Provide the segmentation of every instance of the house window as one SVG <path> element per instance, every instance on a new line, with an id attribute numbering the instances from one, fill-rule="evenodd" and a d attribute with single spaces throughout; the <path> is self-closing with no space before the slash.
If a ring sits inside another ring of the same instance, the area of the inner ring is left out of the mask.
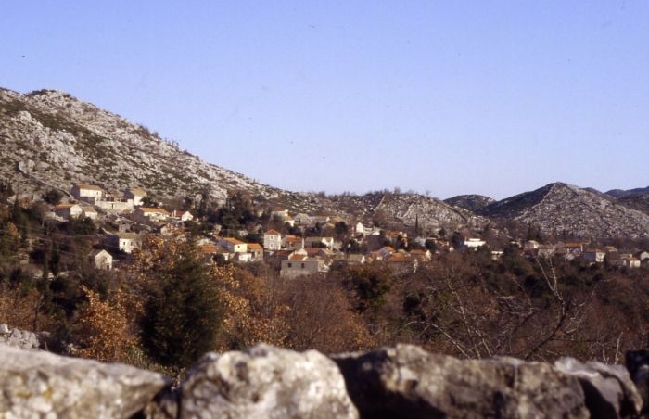
<path id="1" fill-rule="evenodd" d="M 287 263 L 287 267 L 290 268 L 292 268 L 292 263 L 288 262 L 290 263 Z"/>
<path id="2" fill-rule="evenodd" d="M 304 269 L 305 268 L 305 264 L 303 263 L 301 263 L 301 269 Z"/>

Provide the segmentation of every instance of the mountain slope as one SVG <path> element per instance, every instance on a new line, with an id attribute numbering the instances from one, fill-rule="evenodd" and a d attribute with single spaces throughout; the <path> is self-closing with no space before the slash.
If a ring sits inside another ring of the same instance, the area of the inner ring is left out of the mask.
<path id="1" fill-rule="evenodd" d="M 531 224 L 540 229 L 543 234 L 550 235 L 568 235 L 585 238 L 596 238 L 622 236 L 640 236 L 649 234 L 649 215 L 639 211 L 625 207 L 606 195 L 586 190 L 573 185 L 568 185 L 561 183 L 555 183 L 546 185 L 534 191 L 523 193 L 494 203 L 478 212 L 482 215 L 500 219 L 512 219 L 519 222 Z"/>
<path id="2" fill-rule="evenodd" d="M 211 196 L 223 200 L 230 189 L 245 190 L 253 194 L 271 198 L 290 194 L 277 188 L 260 184 L 245 176 L 208 163 L 152 133 L 145 127 L 130 122 L 121 117 L 79 100 L 63 92 L 52 90 L 43 90 L 24 95 L 0 88 L 0 142 L 3 151 L 0 163 L 0 177 L 24 183 L 24 188 L 39 187 L 39 181 L 67 190 L 74 183 L 81 182 L 101 184 L 108 189 L 117 191 L 130 187 L 142 187 L 152 195 L 160 197 L 193 196 L 208 188 Z"/>
<path id="3" fill-rule="evenodd" d="M 442 201 L 450 205 L 471 211 L 475 212 L 480 210 L 497 201 L 492 198 L 488 197 L 479 195 L 462 195 L 445 199 Z"/>

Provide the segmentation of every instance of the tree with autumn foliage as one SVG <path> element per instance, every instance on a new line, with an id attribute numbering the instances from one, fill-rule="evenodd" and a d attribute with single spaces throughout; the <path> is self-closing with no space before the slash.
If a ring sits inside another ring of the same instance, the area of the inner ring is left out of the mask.
<path id="1" fill-rule="evenodd" d="M 78 315 L 78 322 L 73 326 L 73 334 L 77 347 L 76 354 L 82 357 L 107 362 L 123 362 L 127 359 L 128 353 L 137 343 L 137 339 L 131 330 L 127 307 L 128 302 L 125 294 L 119 289 L 112 293 L 109 300 L 102 300 L 98 293 L 82 285 L 82 289 L 88 301 L 80 308 Z"/>

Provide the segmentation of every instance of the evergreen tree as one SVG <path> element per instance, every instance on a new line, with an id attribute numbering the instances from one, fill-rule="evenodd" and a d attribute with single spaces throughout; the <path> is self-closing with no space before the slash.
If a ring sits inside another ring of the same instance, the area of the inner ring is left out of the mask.
<path id="1" fill-rule="evenodd" d="M 213 274 L 212 268 L 206 264 L 195 246 L 187 241 L 177 240 L 162 241 L 157 238 L 147 240 L 153 248 L 146 249 L 137 256 L 145 260 L 140 266 L 150 265 L 139 273 L 139 280 L 144 282 L 144 302 L 141 322 L 143 346 L 151 358 L 165 365 L 182 368 L 190 366 L 204 353 L 213 349 L 220 330 L 223 316 L 223 305 L 218 280 Z"/>

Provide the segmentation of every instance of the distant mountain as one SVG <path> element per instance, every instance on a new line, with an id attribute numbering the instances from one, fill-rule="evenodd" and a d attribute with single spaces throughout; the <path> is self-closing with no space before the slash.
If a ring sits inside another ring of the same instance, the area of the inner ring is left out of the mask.
<path id="1" fill-rule="evenodd" d="M 636 188 L 628 190 L 614 189 L 608 191 L 604 194 L 617 198 L 629 197 L 634 196 L 649 195 L 649 186 L 642 188 Z"/>
<path id="2" fill-rule="evenodd" d="M 462 208 L 471 211 L 476 212 L 497 201 L 492 198 L 484 196 L 478 195 L 462 195 L 444 199 L 444 202 L 452 206 Z"/>
<path id="3" fill-rule="evenodd" d="M 628 208 L 618 203 L 614 198 L 574 186 L 561 183 L 552 183 L 544 186 L 534 191 L 523 193 L 494 203 L 478 211 L 480 215 L 501 220 L 510 219 L 522 223 L 533 225 L 546 235 L 565 235 L 586 238 L 597 238 L 621 236 L 643 236 L 649 234 L 649 215 L 640 211 Z"/>

